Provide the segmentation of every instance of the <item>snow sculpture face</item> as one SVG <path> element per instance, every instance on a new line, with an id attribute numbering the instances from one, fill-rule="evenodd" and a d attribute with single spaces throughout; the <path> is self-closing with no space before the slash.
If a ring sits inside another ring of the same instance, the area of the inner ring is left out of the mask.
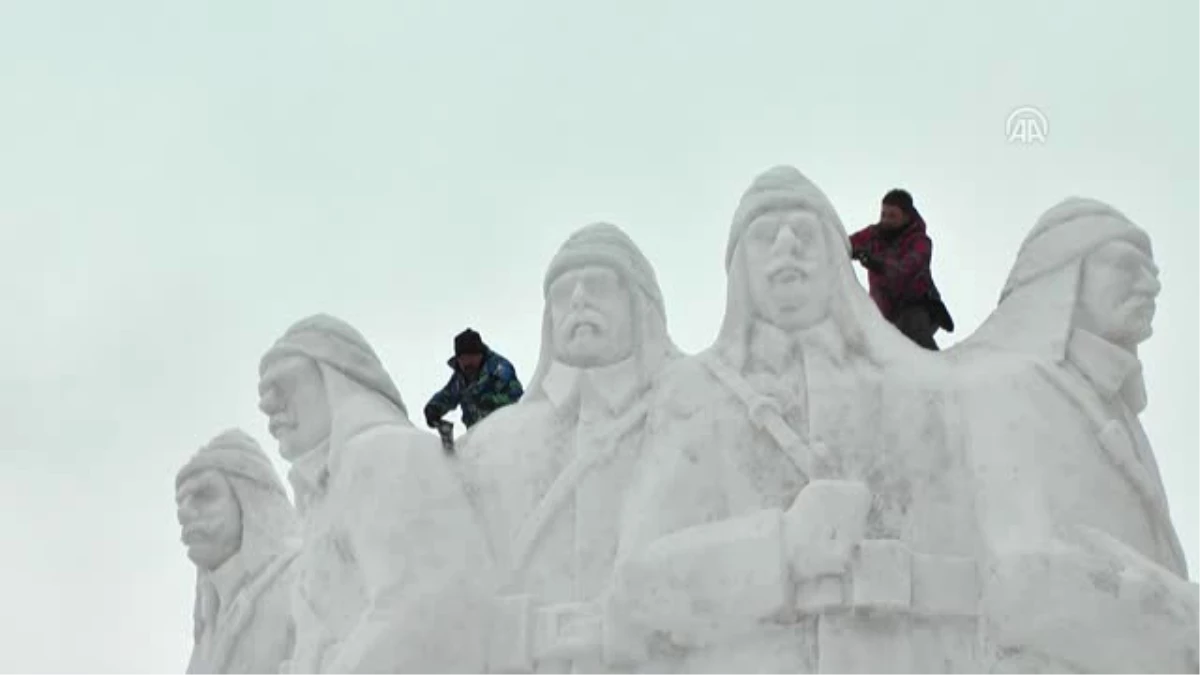
<path id="1" fill-rule="evenodd" d="M 831 268 L 823 258 L 824 244 L 822 226 L 815 215 L 799 209 L 771 211 L 755 219 L 748 227 L 740 247 L 749 282 L 751 297 L 760 318 L 784 330 L 799 330 L 817 325 L 827 317 L 832 286 Z"/>
<path id="2" fill-rule="evenodd" d="M 269 433 L 279 441 L 281 455 L 290 461 L 300 457 L 315 448 L 329 436 L 332 423 L 332 415 L 320 369 L 314 361 L 301 355 L 281 359 L 267 368 L 260 380 L 260 410 L 269 417 Z"/>
<path id="3" fill-rule="evenodd" d="M 1092 253 L 1084 260 L 1077 312 L 1078 319 L 1082 327 L 1115 344 L 1131 347 L 1149 338 L 1152 332 L 1152 323 L 1156 308 L 1156 297 L 1161 289 L 1157 268 L 1149 257 L 1131 243 L 1115 240 L 1103 246 Z"/>
<path id="4" fill-rule="evenodd" d="M 242 534 L 242 520 L 240 507 L 231 485 L 221 473 L 213 468 L 191 475 L 181 483 L 176 494 L 177 516 L 181 529 L 181 540 L 187 548 L 187 555 L 194 564 L 203 569 L 216 570 L 240 549 Z"/>
<path id="5" fill-rule="evenodd" d="M 587 266 L 565 272 L 552 282 L 549 288 L 549 300 L 556 359 L 572 367 L 589 368 L 615 364 L 627 358 L 632 354 L 632 312 L 630 292 L 620 275 L 610 268 L 602 266 Z"/>

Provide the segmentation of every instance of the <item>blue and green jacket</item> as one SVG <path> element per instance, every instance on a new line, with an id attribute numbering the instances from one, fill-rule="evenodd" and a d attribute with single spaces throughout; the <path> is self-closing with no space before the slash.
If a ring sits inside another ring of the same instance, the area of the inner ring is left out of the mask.
<path id="1" fill-rule="evenodd" d="M 451 357 L 447 362 L 453 373 L 445 386 L 430 399 L 424 410 L 427 423 L 433 426 L 436 421 L 455 408 L 461 406 L 461 420 L 469 428 L 496 410 L 519 401 L 524 392 L 513 365 L 501 355 L 487 348 L 479 371 L 475 379 L 471 380 L 460 370 L 455 357 Z"/>

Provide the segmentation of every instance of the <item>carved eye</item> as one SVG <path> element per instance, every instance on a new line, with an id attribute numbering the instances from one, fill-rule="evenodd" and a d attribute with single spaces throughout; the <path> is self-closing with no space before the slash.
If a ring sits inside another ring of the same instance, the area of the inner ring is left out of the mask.
<path id="1" fill-rule="evenodd" d="M 598 295 L 616 290 L 618 283 L 617 274 L 606 271 L 590 275 L 585 282 L 585 287 L 591 294 Z"/>
<path id="2" fill-rule="evenodd" d="M 569 273 L 561 276 L 551 285 L 550 294 L 552 300 L 561 302 L 567 300 L 573 292 L 576 284 L 575 275 Z"/>
<path id="3" fill-rule="evenodd" d="M 764 219 L 759 219 L 754 222 L 750 229 L 750 234 L 751 238 L 758 242 L 767 243 L 773 242 L 776 236 L 778 229 L 775 223 L 770 220 Z"/>
<path id="4" fill-rule="evenodd" d="M 216 491 L 211 483 L 206 483 L 198 487 L 193 496 L 194 500 L 202 504 L 212 502 L 216 496 Z"/>

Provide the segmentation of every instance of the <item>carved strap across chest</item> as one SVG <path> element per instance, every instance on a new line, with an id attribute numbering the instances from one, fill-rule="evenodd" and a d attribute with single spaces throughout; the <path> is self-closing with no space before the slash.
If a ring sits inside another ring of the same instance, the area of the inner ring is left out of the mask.
<path id="1" fill-rule="evenodd" d="M 782 411 L 776 401 L 753 390 L 741 376 L 712 354 L 705 354 L 699 357 L 712 374 L 743 403 L 747 410 L 751 423 L 757 428 L 767 432 L 808 481 L 814 478 L 818 461 L 827 458 L 828 449 L 820 442 L 806 442 L 784 421 Z"/>
<path id="2" fill-rule="evenodd" d="M 585 475 L 594 468 L 614 458 L 624 437 L 644 422 L 648 408 L 647 397 L 643 397 L 614 422 L 609 441 L 596 452 L 579 454 L 559 473 L 544 496 L 523 521 L 513 540 L 512 557 L 508 573 L 510 577 L 523 568 L 539 538 L 553 518 L 559 513 L 565 500 L 571 497 Z"/>

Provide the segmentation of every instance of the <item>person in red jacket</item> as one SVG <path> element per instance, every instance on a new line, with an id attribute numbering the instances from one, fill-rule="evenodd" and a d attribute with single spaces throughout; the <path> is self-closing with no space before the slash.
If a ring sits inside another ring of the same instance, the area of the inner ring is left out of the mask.
<path id="1" fill-rule="evenodd" d="M 917 344 L 927 349 L 939 350 L 933 336 L 939 327 L 953 333 L 953 321 L 940 296 L 931 274 L 932 243 L 926 232 L 926 224 L 914 205 L 912 197 L 906 190 L 892 189 L 882 199 L 880 221 L 853 234 L 850 238 L 852 257 L 867 269 L 870 295 L 886 319 Z"/>

